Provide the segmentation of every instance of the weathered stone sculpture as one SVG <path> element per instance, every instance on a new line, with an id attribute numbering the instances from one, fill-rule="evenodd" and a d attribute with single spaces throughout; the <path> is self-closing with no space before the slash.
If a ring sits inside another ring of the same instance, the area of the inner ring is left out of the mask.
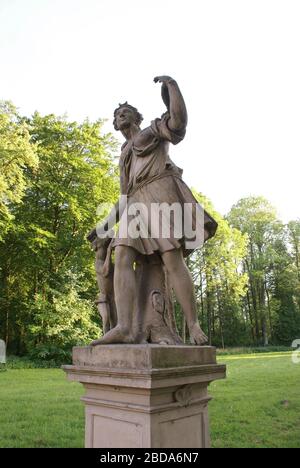
<path id="1" fill-rule="evenodd" d="M 98 297 L 95 302 L 98 308 L 99 313 L 102 319 L 103 329 L 104 333 L 107 333 L 108 331 L 116 326 L 117 322 L 116 308 L 114 298 L 114 290 L 113 281 L 114 267 L 112 263 L 111 258 L 108 254 L 109 247 L 112 241 L 109 237 L 108 238 L 102 239 L 97 238 L 93 241 L 92 246 L 96 254 L 95 268 L 96 272 L 98 286 L 100 292 Z"/>
<path id="2" fill-rule="evenodd" d="M 150 343 L 162 344 L 173 345 L 178 345 L 182 344 L 182 342 L 178 335 L 173 331 L 171 329 L 167 322 L 166 318 L 165 303 L 165 299 L 162 291 L 158 290 L 153 290 L 151 293 L 151 299 L 150 297 L 152 313 L 151 316 L 151 320 L 147 328 L 147 338 Z"/>
<path id="3" fill-rule="evenodd" d="M 170 159 L 168 151 L 169 143 L 177 144 L 184 138 L 187 121 L 186 108 L 177 83 L 169 77 L 164 76 L 154 79 L 162 83 L 162 96 L 168 112 L 143 130 L 139 129 L 143 117 L 135 108 L 126 103 L 119 106 L 114 115 L 115 128 L 121 131 L 126 140 L 120 158 L 120 177 L 122 197 L 103 224 L 88 235 L 96 254 L 96 270 L 100 294 L 97 300 L 105 335 L 88 346 L 73 348 L 73 366 L 63 366 L 69 379 L 83 383 L 86 421 L 85 426 L 85 446 L 93 448 L 205 448 L 210 446 L 208 415 L 208 386 L 212 381 L 225 378 L 225 366 L 217 365 L 215 348 L 203 345 L 207 339 L 198 322 L 193 283 L 184 258 L 216 232 L 217 224 L 199 205 L 181 178 L 182 172 Z M 192 342 L 198 346 L 184 346 L 176 331 L 173 303 L 173 289 L 184 312 Z M 112 237 L 111 228 L 119 221 L 119 231 Z M 171 205 L 175 210 L 171 216 L 168 209 Z M 193 229 L 188 230 L 186 220 L 192 225 Z M 111 257 L 114 249 L 114 265 Z"/>
<path id="4" fill-rule="evenodd" d="M 157 259 L 152 259 L 151 263 L 140 260 L 135 266 L 139 295 L 139 307 L 143 312 L 143 339 L 145 343 L 182 344 L 181 340 L 177 333 L 174 314 L 171 289 L 167 279 L 167 273 L 162 267 L 162 263 Z M 114 298 L 114 283 L 113 285 L 114 266 L 111 260 L 111 251 L 112 241 L 111 237 L 97 238 L 92 243 L 92 247 L 96 254 L 95 268 L 97 277 L 98 286 L 100 292 L 95 302 L 102 320 L 104 334 L 115 327 L 117 322 L 116 308 Z M 101 338 L 91 343 L 94 345 L 101 344 Z"/>
<path id="5" fill-rule="evenodd" d="M 150 292 L 165 285 L 167 276 L 185 315 L 192 344 L 204 345 L 207 338 L 201 329 L 197 317 L 197 310 L 193 282 L 185 262 L 184 257 L 191 253 L 201 242 L 189 248 L 187 234 L 183 228 L 181 236 L 176 236 L 179 224 L 186 225 L 181 219 L 169 219 L 169 235 L 162 234 L 164 220 L 153 214 L 153 206 L 158 204 L 177 205 L 185 214 L 187 204 L 191 207 L 191 223 L 195 226 L 196 211 L 200 206 L 182 179 L 182 170 L 176 166 L 170 158 L 168 153 L 169 143 L 177 144 L 184 138 L 187 124 L 187 113 L 184 101 L 176 81 L 168 76 L 155 77 L 154 81 L 162 83 L 162 97 L 167 109 L 162 118 L 154 120 L 149 127 L 141 130 L 142 115 L 132 106 L 127 103 L 121 104 L 114 112 L 114 129 L 121 131 L 125 139 L 120 159 L 120 183 L 122 196 L 126 198 L 126 207 L 117 206 L 118 218 L 114 221 L 120 221 L 120 227 L 108 250 L 109 257 L 111 253 L 111 248 L 115 249 L 114 282 L 114 298 L 117 314 L 117 325 L 108 331 L 107 322 L 104 327 L 105 335 L 101 339 L 94 341 L 92 345 L 120 343 L 142 343 L 153 340 L 156 333 L 146 333 L 146 311 Z M 218 224 L 203 210 L 203 235 L 198 237 L 205 241 L 214 235 Z M 139 217 L 139 228 L 142 232 L 137 236 L 130 235 L 128 226 L 134 219 L 133 208 L 143 205 Z M 97 231 L 93 230 L 87 238 L 94 242 L 99 232 L 103 234 L 110 226 L 111 216 Z M 170 302 L 170 286 L 162 292 L 165 304 Z M 172 339 L 166 339 L 166 343 L 171 344 Z M 108 257 L 104 262 L 111 262 Z M 101 301 L 99 307 L 103 309 Z"/>
<path id="6" fill-rule="evenodd" d="M 0 339 L 0 364 L 5 364 L 6 362 L 6 345 L 4 341 Z"/>

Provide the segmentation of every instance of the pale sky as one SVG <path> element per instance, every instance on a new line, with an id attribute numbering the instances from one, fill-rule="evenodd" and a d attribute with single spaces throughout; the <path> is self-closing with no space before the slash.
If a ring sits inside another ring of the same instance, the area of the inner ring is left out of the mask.
<path id="1" fill-rule="evenodd" d="M 155 75 L 167 74 L 176 79 L 185 98 L 189 114 L 189 124 L 186 138 L 180 145 L 171 148 L 170 155 L 177 165 L 184 169 L 184 180 L 210 198 L 217 210 L 224 214 L 242 197 L 253 195 L 264 195 L 277 207 L 280 217 L 285 221 L 299 217 L 300 183 L 300 0 L 294 0 L 6 0 L 0 0 L 0 99 L 11 100 L 24 115 L 31 115 L 36 109 L 41 113 L 68 114 L 69 118 L 77 120 L 104 118 L 109 119 L 104 130 L 113 132 L 121 142 L 123 136 L 113 131 L 111 114 L 119 102 L 127 101 L 138 108 L 144 116 L 144 127 L 165 111 L 160 95 L 160 86 L 152 82 Z"/>

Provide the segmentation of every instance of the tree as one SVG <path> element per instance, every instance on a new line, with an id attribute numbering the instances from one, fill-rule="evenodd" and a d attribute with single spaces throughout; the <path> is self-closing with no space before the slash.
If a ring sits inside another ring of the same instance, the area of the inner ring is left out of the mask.
<path id="1" fill-rule="evenodd" d="M 28 181 L 26 174 L 27 169 L 33 170 L 37 168 L 38 162 L 35 145 L 30 142 L 29 126 L 20 118 L 15 107 L 9 102 L 0 101 L 0 241 L 2 241 L 6 232 L 8 231 L 12 219 L 11 208 L 12 204 L 20 203 L 24 194 Z"/>
<path id="2" fill-rule="evenodd" d="M 288 241 L 291 249 L 291 253 L 294 264 L 296 268 L 297 272 L 298 281 L 300 282 L 300 220 L 295 220 L 297 221 L 292 221 L 288 223 L 287 227 L 288 237 Z"/>
<path id="3" fill-rule="evenodd" d="M 274 320 L 274 338 L 276 342 L 290 346 L 293 340 L 299 338 L 300 334 L 300 287 L 299 264 L 300 230 L 300 223 L 296 221 L 291 221 L 286 227 L 283 238 L 277 241 L 276 246 L 277 258 L 273 266 L 273 300 L 277 306 L 277 313 Z"/>
<path id="4" fill-rule="evenodd" d="M 239 302 L 246 292 L 247 275 L 241 271 L 240 265 L 247 251 L 247 236 L 240 233 L 237 229 L 230 227 L 228 222 L 215 211 L 210 201 L 202 194 L 193 190 L 194 195 L 200 203 L 214 218 L 218 223 L 218 229 L 216 235 L 205 244 L 203 248 L 196 251 L 189 259 L 189 266 L 194 280 L 199 308 L 199 318 L 208 334 L 209 342 L 223 346 L 237 344 L 244 331 L 244 320 L 240 313 Z"/>
<path id="5" fill-rule="evenodd" d="M 27 171 L 29 184 L 24 194 L 22 205 L 13 204 L 11 211 L 17 221 L 6 237 L 5 242 L 0 250 L 0 260 L 2 267 L 0 283 L 1 291 L 0 307 L 3 319 L 4 334 L 9 346 L 19 352 L 26 351 L 29 340 L 32 346 L 32 331 L 43 314 L 48 317 L 48 311 L 57 310 L 59 294 L 69 289 L 75 291 L 71 303 L 78 308 L 82 300 L 82 308 L 86 307 L 86 300 L 96 294 L 93 263 L 93 255 L 85 238 L 87 233 L 95 224 L 97 219 L 96 210 L 101 202 L 115 201 L 118 195 L 118 181 L 116 175 L 116 167 L 113 162 L 113 154 L 116 144 L 111 135 L 101 135 L 102 121 L 93 123 L 86 121 L 81 124 L 54 115 L 40 116 L 37 112 L 32 119 L 27 119 L 32 143 L 36 145 L 40 163 L 38 169 Z M 80 287 L 69 283 L 72 276 L 80 277 Z M 43 337 L 41 326 L 38 341 L 48 340 L 46 330 Z M 35 303 L 40 305 L 38 309 L 34 307 Z"/>
<path id="6" fill-rule="evenodd" d="M 249 278 L 249 288 L 244 306 L 248 311 L 252 331 L 253 341 L 267 345 L 269 340 L 287 344 L 292 335 L 297 321 L 293 307 L 293 300 L 292 296 L 295 285 L 295 278 L 292 272 L 292 260 L 288 251 L 285 226 L 277 218 L 276 211 L 268 201 L 262 197 L 248 197 L 240 200 L 230 211 L 228 218 L 231 225 L 248 234 L 249 240 L 248 253 L 243 263 L 243 267 Z M 279 317 L 285 315 L 285 339 L 280 331 L 282 321 Z M 286 322 L 287 316 L 293 317 L 290 321 L 287 332 Z M 297 257 L 295 247 L 295 260 Z"/>
<path id="7" fill-rule="evenodd" d="M 31 351 L 41 345 L 46 345 L 49 347 L 53 345 L 63 348 L 71 348 L 75 343 L 83 345 L 92 338 L 97 339 L 99 332 L 93 312 L 93 308 L 91 303 L 88 299 L 83 299 L 81 294 L 85 290 L 80 278 L 68 271 L 67 280 L 59 290 L 52 290 L 46 285 L 47 296 L 51 297 L 51 301 L 45 301 L 44 297 L 42 293 L 36 293 L 33 298 L 30 304 L 30 308 L 31 318 L 26 335 L 28 351 Z"/>

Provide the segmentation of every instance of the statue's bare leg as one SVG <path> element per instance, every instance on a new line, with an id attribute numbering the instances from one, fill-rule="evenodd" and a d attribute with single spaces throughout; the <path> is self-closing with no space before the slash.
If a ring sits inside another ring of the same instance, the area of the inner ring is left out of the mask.
<path id="1" fill-rule="evenodd" d="M 104 344 L 127 343 L 135 343 L 134 327 L 137 325 L 133 321 L 133 316 L 137 306 L 137 290 L 135 272 L 133 267 L 137 254 L 133 248 L 125 246 L 117 246 L 115 250 L 114 289 L 115 293 L 115 300 L 117 311 L 117 316 L 118 320 L 117 325 L 100 339 L 92 342 L 92 345 Z"/>
<path id="2" fill-rule="evenodd" d="M 99 309 L 102 320 L 102 322 L 104 333 L 108 332 L 110 328 L 109 325 L 109 306 L 107 302 L 103 303 L 100 303 L 98 307 Z"/>
<path id="3" fill-rule="evenodd" d="M 176 249 L 162 253 L 162 259 L 169 275 L 172 286 L 173 286 L 176 297 L 182 308 L 185 315 L 190 335 L 191 341 L 199 345 L 204 345 L 209 340 L 200 327 L 197 315 L 197 310 L 195 294 L 193 282 L 191 275 L 185 262 L 183 256 L 181 249 Z"/>

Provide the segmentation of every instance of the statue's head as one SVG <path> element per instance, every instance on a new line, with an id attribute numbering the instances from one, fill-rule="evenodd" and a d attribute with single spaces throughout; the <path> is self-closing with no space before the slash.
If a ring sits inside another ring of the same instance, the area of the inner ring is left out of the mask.
<path id="1" fill-rule="evenodd" d="M 151 296 L 152 306 L 155 311 L 160 313 L 163 314 L 164 312 L 165 302 L 164 297 L 161 291 L 159 290 L 154 290 L 151 292 Z"/>
<path id="2" fill-rule="evenodd" d="M 114 233 L 113 229 L 112 231 L 111 229 L 106 237 L 99 237 L 97 236 L 92 243 L 92 248 L 96 253 L 97 251 L 97 258 L 100 258 L 105 259 L 106 257 L 107 251 L 112 240 Z"/>
<path id="3" fill-rule="evenodd" d="M 134 124 L 139 127 L 144 117 L 139 113 L 137 109 L 126 102 L 120 105 L 114 112 L 114 118 L 113 123 L 115 130 L 121 130 L 129 127 Z"/>

